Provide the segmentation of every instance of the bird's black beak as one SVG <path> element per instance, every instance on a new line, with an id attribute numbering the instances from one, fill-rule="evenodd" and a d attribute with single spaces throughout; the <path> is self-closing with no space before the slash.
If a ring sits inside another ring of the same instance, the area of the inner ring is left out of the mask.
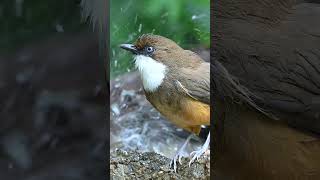
<path id="1" fill-rule="evenodd" d="M 137 49 L 134 45 L 130 44 L 121 44 L 120 46 L 121 48 L 131 52 L 134 54 L 138 54 L 138 50 Z"/>

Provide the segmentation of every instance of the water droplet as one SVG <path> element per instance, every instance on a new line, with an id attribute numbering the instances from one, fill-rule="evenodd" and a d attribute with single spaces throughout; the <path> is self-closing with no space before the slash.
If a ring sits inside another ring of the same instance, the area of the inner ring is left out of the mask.
<path id="1" fill-rule="evenodd" d="M 138 32 L 141 33 L 142 28 L 142 24 L 139 24 L 139 27 Z"/>

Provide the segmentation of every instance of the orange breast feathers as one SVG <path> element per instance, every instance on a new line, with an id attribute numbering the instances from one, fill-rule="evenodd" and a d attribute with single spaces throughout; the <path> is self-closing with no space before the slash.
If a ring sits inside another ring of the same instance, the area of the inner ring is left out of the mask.
<path id="1" fill-rule="evenodd" d="M 152 101 L 152 99 L 149 100 L 157 110 L 169 120 L 173 123 L 177 125 L 179 127 L 196 134 L 199 134 L 201 129 L 201 125 L 210 125 L 210 105 L 201 102 L 191 98 L 186 98 L 184 97 L 180 99 L 179 108 L 172 106 L 167 106 L 162 104 L 157 101 Z"/>
<path id="2" fill-rule="evenodd" d="M 181 110 L 182 110 L 181 114 L 182 118 L 184 121 L 184 125 L 179 125 L 182 127 L 186 130 L 187 130 L 196 134 L 199 134 L 201 129 L 201 125 L 210 125 L 210 106 L 207 104 L 191 99 L 189 99 L 184 101 L 181 105 Z"/>
<path id="3" fill-rule="evenodd" d="M 181 108 L 183 112 L 185 121 L 186 121 L 191 125 L 210 125 L 210 106 L 207 104 L 192 99 L 188 99 L 182 103 Z"/>

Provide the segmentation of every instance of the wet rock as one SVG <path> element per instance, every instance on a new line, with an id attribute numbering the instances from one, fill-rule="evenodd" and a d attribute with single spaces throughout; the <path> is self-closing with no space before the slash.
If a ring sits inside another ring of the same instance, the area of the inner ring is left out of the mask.
<path id="1" fill-rule="evenodd" d="M 182 164 L 177 166 L 177 172 L 175 172 L 169 167 L 170 159 L 163 156 L 154 152 L 148 152 L 142 153 L 135 151 L 130 151 L 116 150 L 111 152 L 110 157 L 110 176 L 112 180 L 137 179 L 188 179 L 210 179 L 210 155 L 205 155 L 201 157 L 196 161 L 189 167 L 188 165 L 190 158 L 182 158 Z"/>

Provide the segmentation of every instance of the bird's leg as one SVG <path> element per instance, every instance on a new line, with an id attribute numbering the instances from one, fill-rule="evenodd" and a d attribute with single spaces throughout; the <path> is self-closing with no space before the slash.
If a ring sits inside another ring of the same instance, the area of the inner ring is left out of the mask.
<path id="1" fill-rule="evenodd" d="M 193 156 L 189 163 L 189 168 L 190 166 L 195 159 L 199 160 L 198 159 L 199 157 L 206 152 L 206 151 L 209 147 L 210 143 L 210 131 L 208 135 L 208 136 L 204 144 L 203 145 L 200 150 L 191 152 L 190 155 L 191 156 Z"/>
<path id="2" fill-rule="evenodd" d="M 176 167 L 177 169 L 176 162 L 178 158 L 179 164 L 181 164 L 181 160 L 182 154 L 186 146 L 190 140 L 193 136 L 193 134 L 190 134 L 184 143 L 178 150 L 173 158 L 170 163 L 170 167 L 172 167 L 172 164 L 175 172 L 176 172 Z"/>

